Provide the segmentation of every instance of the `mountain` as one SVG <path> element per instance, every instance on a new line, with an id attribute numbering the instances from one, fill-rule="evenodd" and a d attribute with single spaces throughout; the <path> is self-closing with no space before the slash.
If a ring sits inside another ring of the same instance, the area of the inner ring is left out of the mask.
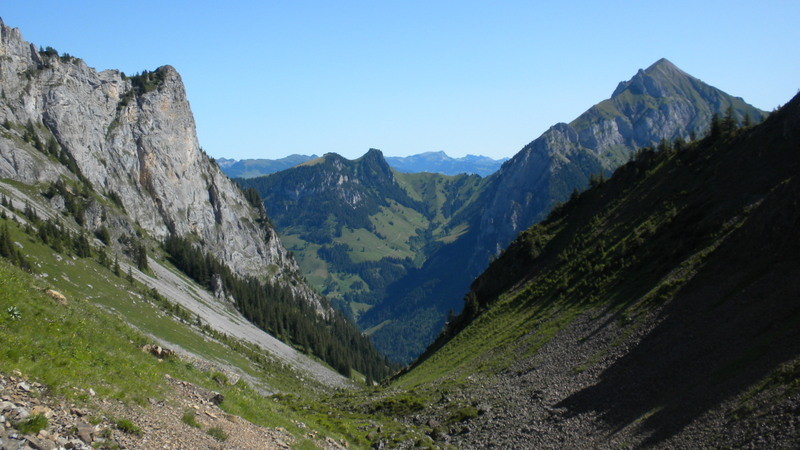
<path id="1" fill-rule="evenodd" d="M 690 143 L 680 142 L 640 151 L 607 181 L 595 181 L 593 187 L 553 210 L 545 221 L 522 232 L 472 284 L 464 309 L 414 367 L 393 384 L 394 390 L 413 393 L 419 404 L 413 420 L 439 425 L 454 417 L 464 418 L 465 424 L 437 431 L 451 446 L 468 448 L 490 444 L 501 448 L 573 446 L 583 448 L 628 446 L 665 448 L 730 447 L 796 447 L 800 441 L 795 425 L 800 398 L 797 381 L 800 374 L 800 204 L 800 95 L 758 125 L 738 128 L 732 120 L 722 120 L 708 137 Z"/>
<path id="2" fill-rule="evenodd" d="M 180 76 L 170 65 L 129 77 L 116 70 L 97 72 L 81 60 L 49 48 L 40 50 L 23 40 L 20 32 L 0 22 L 0 176 L 4 192 L 25 213 L 31 230 L 40 230 L 42 240 L 49 240 L 47 229 L 59 236 L 78 236 L 77 256 L 88 257 L 94 245 L 118 259 L 129 259 L 156 292 L 178 303 L 184 295 L 169 288 L 159 292 L 158 267 L 176 266 L 214 294 L 216 313 L 235 307 L 237 321 L 244 317 L 283 340 L 321 358 L 346 375 L 352 366 L 368 376 L 367 365 L 386 375 L 390 369 L 354 327 L 332 309 L 327 300 L 305 284 L 300 271 L 264 215 L 259 202 L 247 197 L 200 148 L 195 134 L 195 124 Z M 292 352 L 294 361 L 308 358 Z M 91 235 L 99 236 L 100 242 L 88 242 Z"/>
<path id="3" fill-rule="evenodd" d="M 273 231 L 256 226 L 250 206 L 233 183 L 201 152 L 196 138 L 194 121 L 179 74 L 170 65 L 132 78 L 112 69 L 98 73 L 79 59 L 36 50 L 33 45 L 23 41 L 18 30 L 2 25 L 2 85 L 4 100 L 0 106 L 6 130 L 0 138 L 0 176 L 29 184 L 54 182 L 71 174 L 59 159 L 68 160 L 80 177 L 101 193 L 114 196 L 133 223 L 113 225 L 122 233 L 134 233 L 134 223 L 160 240 L 169 234 L 193 235 L 235 272 L 261 275 L 272 264 L 285 268 L 286 276 L 297 271 Z M 18 136 L 25 132 L 52 154 L 33 153 L 19 143 Z M 90 229 L 100 226 L 99 208 L 89 206 L 87 222 Z M 314 297 L 307 291 L 309 301 Z"/>
<path id="4" fill-rule="evenodd" d="M 360 320 L 364 327 L 381 327 L 371 337 L 382 351 L 401 361 L 408 362 L 421 352 L 434 338 L 451 310 L 459 311 L 471 280 L 521 231 L 545 217 L 553 206 L 568 199 L 573 191 L 585 189 L 592 176 L 607 176 L 618 166 L 628 160 L 638 148 L 679 138 L 686 141 L 705 133 L 714 115 L 724 116 L 729 109 L 735 121 L 761 120 L 763 112 L 685 73 L 666 60 L 662 59 L 640 71 L 629 81 L 620 83 L 610 98 L 592 107 L 569 124 L 556 124 L 502 165 L 501 169 L 485 179 L 479 195 L 449 220 L 448 227 L 461 229 L 460 237 L 431 254 L 420 269 L 397 281 L 387 289 L 388 295 L 378 306 L 367 311 Z"/>
<path id="5" fill-rule="evenodd" d="M 458 232 L 447 230 L 444 226 L 449 218 L 460 210 L 477 190 L 483 180 L 477 175 L 448 176 L 430 173 L 406 174 L 397 172 L 390 167 L 379 150 L 371 149 L 362 157 L 353 161 L 332 153 L 292 168 L 267 176 L 238 180 L 242 187 L 255 189 L 262 198 L 266 211 L 297 259 L 308 281 L 338 303 L 342 309 L 358 316 L 385 297 L 387 286 L 424 262 L 426 255 L 445 242 L 454 239 Z"/>
<path id="6" fill-rule="evenodd" d="M 250 178 L 282 171 L 318 157 L 315 154 L 310 156 L 306 155 L 293 154 L 282 158 L 273 160 L 269 159 L 247 159 L 239 160 L 222 158 L 216 159 L 217 163 L 224 173 L 231 178 Z"/>
<path id="7" fill-rule="evenodd" d="M 486 176 L 496 171 L 507 158 L 497 160 L 484 156 L 469 155 L 459 158 L 450 157 L 440 150 L 439 152 L 429 152 L 403 157 L 385 157 L 387 163 L 398 172 L 409 173 L 419 173 L 423 172 L 438 173 L 448 175 L 471 174 Z M 319 158 L 315 155 L 308 156 L 295 154 L 283 158 L 274 160 L 266 159 L 248 159 L 240 160 L 220 158 L 216 161 L 225 174 L 232 178 L 252 178 L 285 170 L 311 160 Z"/>
<path id="8" fill-rule="evenodd" d="M 432 172 L 448 175 L 469 174 L 476 174 L 482 176 L 487 176 L 497 171 L 508 158 L 496 160 L 486 156 L 470 155 L 458 158 L 449 157 L 444 151 L 429 152 L 403 157 L 385 157 L 391 167 L 400 172 L 407 173 Z"/>
<path id="9" fill-rule="evenodd" d="M 525 147 L 495 175 L 483 204 L 489 207 L 480 213 L 477 242 L 485 246 L 483 252 L 476 254 L 473 264 L 483 265 L 490 254 L 495 254 L 503 248 L 523 229 L 544 218 L 554 205 L 567 199 L 573 190 L 586 188 L 592 175 L 608 175 L 617 167 L 625 162 L 636 149 L 679 138 L 687 141 L 706 132 L 714 114 L 724 115 L 730 106 L 736 122 L 743 122 L 746 116 L 757 122 L 765 113 L 749 105 L 740 98 L 731 96 L 687 74 L 664 58 L 640 71 L 629 81 L 620 83 L 610 98 L 594 106 L 569 124 L 557 124 Z"/>
<path id="10" fill-rule="evenodd" d="M 707 136 L 687 142 L 679 139 L 639 149 L 607 179 L 593 176 L 589 188 L 552 210 L 545 221 L 522 232 L 471 285 L 462 314 L 449 316 L 446 329 L 413 367 L 379 385 L 373 382 L 392 369 L 361 334 L 306 286 L 274 230 L 254 187 L 238 190 L 196 146 L 190 112 L 178 74 L 168 66 L 127 78 L 115 70 L 98 73 L 79 60 L 49 47 L 37 50 L 0 21 L 0 343 L 0 448 L 278 448 L 672 447 L 799 448 L 800 372 L 800 204 L 800 97 L 756 125 L 737 122 L 733 109 L 712 121 Z M 440 267 L 442 276 L 461 277 L 471 254 L 467 241 L 490 177 L 395 172 L 375 149 L 354 162 L 331 154 L 310 163 L 312 182 L 282 177 L 286 193 L 313 209 L 317 198 L 334 206 L 322 225 L 333 238 L 298 223 L 297 234 L 324 241 L 329 264 L 352 265 L 358 253 L 384 259 L 372 246 L 335 242 L 352 232 L 342 221 L 367 221 L 373 228 L 358 228 L 354 242 L 395 236 L 393 251 L 418 255 L 404 277 L 423 301 L 447 283 L 422 283 L 429 267 Z M 435 321 L 438 305 L 430 303 L 431 315 L 409 308 L 409 317 Z M 372 330 L 375 334 L 403 321 L 396 318 Z M 461 248 L 463 256 L 456 259 L 444 248 Z M 402 284 L 385 286 L 389 296 Z"/>

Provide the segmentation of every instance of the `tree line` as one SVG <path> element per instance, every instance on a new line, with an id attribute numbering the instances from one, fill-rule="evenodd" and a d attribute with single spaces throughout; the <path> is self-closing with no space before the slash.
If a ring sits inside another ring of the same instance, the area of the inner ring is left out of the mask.
<path id="1" fill-rule="evenodd" d="M 394 368 L 375 349 L 367 337 L 361 334 L 355 326 L 340 314 L 332 312 L 324 316 L 317 313 L 314 306 L 295 297 L 290 287 L 285 284 L 265 282 L 253 277 L 241 277 L 233 273 L 229 268 L 185 238 L 171 235 L 164 240 L 163 247 L 174 265 L 200 284 L 213 292 L 221 289 L 235 300 L 236 308 L 253 324 L 305 352 L 319 357 L 344 376 L 350 376 L 352 368 L 365 375 L 368 381 L 384 379 Z"/>

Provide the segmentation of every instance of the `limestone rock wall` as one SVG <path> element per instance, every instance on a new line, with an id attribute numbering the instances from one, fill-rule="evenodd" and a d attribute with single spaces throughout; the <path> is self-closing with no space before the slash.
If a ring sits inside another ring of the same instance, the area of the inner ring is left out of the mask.
<path id="1" fill-rule="evenodd" d="M 21 138 L 26 126 L 32 125 L 42 140 L 52 138 L 71 155 L 84 177 L 101 193 L 116 193 L 130 219 L 156 238 L 162 238 L 172 231 L 181 236 L 194 235 L 203 246 L 237 273 L 290 283 L 300 296 L 322 307 L 318 297 L 300 281 L 299 269 L 280 242 L 274 230 L 256 223 L 257 216 L 238 188 L 201 149 L 196 136 L 195 123 L 180 75 L 170 66 L 161 67 L 151 74 L 155 81 L 145 88 L 136 88 L 131 78 L 116 70 L 96 71 L 80 59 L 39 52 L 35 46 L 24 41 L 18 29 L 11 28 L 0 22 L 0 121 L 11 128 L 0 127 L 0 176 L 30 184 L 54 181 L 63 176 L 71 176 L 63 165 L 35 149 Z"/>

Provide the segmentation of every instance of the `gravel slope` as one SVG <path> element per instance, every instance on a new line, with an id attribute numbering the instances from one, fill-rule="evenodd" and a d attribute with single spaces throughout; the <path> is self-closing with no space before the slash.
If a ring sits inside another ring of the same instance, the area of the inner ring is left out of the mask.
<path id="1" fill-rule="evenodd" d="M 229 303 L 225 303 L 189 281 L 166 268 L 151 258 L 148 263 L 155 276 L 150 276 L 131 268 L 133 275 L 138 281 L 155 288 L 171 301 L 179 304 L 198 316 L 212 328 L 231 336 L 257 345 L 272 355 L 327 386 L 342 388 L 352 387 L 352 383 L 343 376 L 315 361 L 250 323 Z M 171 344 L 164 342 L 168 348 Z"/>
<path id="2" fill-rule="evenodd" d="M 653 383 L 621 384 L 610 390 L 604 388 L 604 378 L 664 323 L 663 311 L 654 311 L 634 324 L 623 324 L 612 314 L 594 311 L 582 315 L 558 333 L 532 357 L 521 358 L 505 371 L 490 377 L 471 376 L 467 385 L 450 393 L 441 410 L 428 410 L 414 418 L 415 423 L 444 423 L 446 403 L 470 404 L 478 408 L 479 415 L 468 421 L 451 425 L 435 438 L 440 442 L 463 448 L 697 448 L 720 447 L 743 448 L 800 448 L 800 390 L 794 377 L 800 365 L 800 357 L 787 361 L 768 373 L 767 378 L 783 372 L 783 382 L 767 383 L 764 389 L 745 387 L 707 408 L 702 398 L 724 388 L 723 383 L 712 383 L 698 394 L 685 398 L 687 393 L 657 385 L 658 375 L 634 368 L 625 368 L 629 373 L 641 377 L 653 376 Z M 654 399 L 664 402 L 664 406 L 644 411 L 640 405 L 657 403 Z M 662 400 L 672 398 L 684 408 L 671 412 L 670 402 Z"/>

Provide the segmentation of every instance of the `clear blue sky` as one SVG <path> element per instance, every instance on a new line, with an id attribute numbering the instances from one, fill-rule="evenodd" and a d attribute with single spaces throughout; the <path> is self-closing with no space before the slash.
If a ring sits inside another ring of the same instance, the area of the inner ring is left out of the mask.
<path id="1" fill-rule="evenodd" d="M 547 1 L 302 1 L 74 1 L 3 0 L 0 15 L 7 25 L 20 28 L 25 39 L 39 46 L 50 46 L 78 57 L 99 70 L 116 68 L 130 74 L 169 63 L 181 72 L 195 117 L 201 146 L 214 157 L 276 158 L 291 154 L 336 152 L 353 159 L 374 146 L 390 156 L 442 150 L 453 156 L 483 154 L 495 157 L 511 156 L 556 122 L 568 122 L 612 93 L 617 84 L 664 56 L 683 70 L 762 109 L 770 110 L 788 101 L 800 88 L 800 1 Z"/>

